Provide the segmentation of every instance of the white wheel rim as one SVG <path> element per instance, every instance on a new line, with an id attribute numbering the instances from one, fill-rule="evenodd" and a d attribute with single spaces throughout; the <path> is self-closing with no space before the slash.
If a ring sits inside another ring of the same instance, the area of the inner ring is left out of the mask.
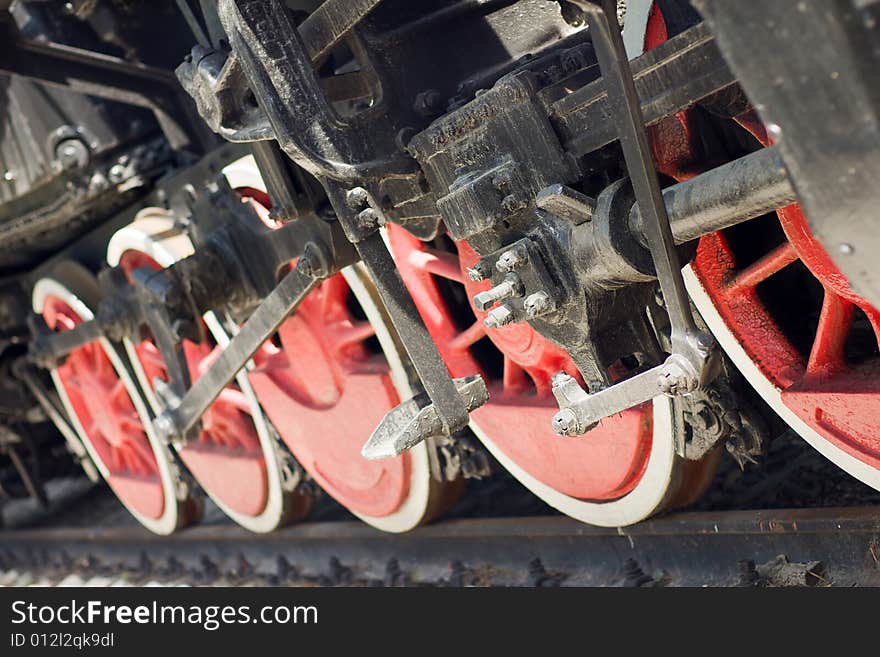
<path id="1" fill-rule="evenodd" d="M 400 533 L 413 529 L 423 522 L 429 509 L 432 494 L 430 463 L 427 443 L 422 443 L 409 450 L 411 470 L 408 495 L 399 508 L 387 516 L 371 516 L 355 512 L 356 516 L 368 524 L 385 532 Z M 363 280 L 366 274 L 360 272 L 354 267 L 347 267 L 342 273 L 349 287 L 375 330 L 377 338 L 390 368 L 391 378 L 399 397 L 404 400 L 410 398 L 414 393 L 405 370 L 401 356 L 384 314 L 377 306 Z"/>
<path id="2" fill-rule="evenodd" d="M 421 444 L 410 450 L 410 479 L 407 497 L 395 511 L 385 516 L 374 516 L 351 511 L 357 517 L 366 523 L 385 532 L 400 533 L 412 530 L 423 522 L 430 509 L 433 491 L 428 448 L 427 444 Z M 352 293 L 375 330 L 377 339 L 388 363 L 392 381 L 400 399 L 407 399 L 414 394 L 407 375 L 399 349 L 385 315 L 377 305 L 364 280 L 365 275 L 355 267 L 347 267 L 342 273 Z M 259 174 L 253 156 L 247 156 L 228 165 L 223 172 L 232 188 L 245 187 L 266 191 L 265 184 Z"/>
<path id="3" fill-rule="evenodd" d="M 834 445 L 811 428 L 783 403 L 781 390 L 766 377 L 752 360 L 726 324 L 690 264 L 684 271 L 685 283 L 691 298 L 709 328 L 721 346 L 739 370 L 765 402 L 799 435 L 809 444 L 833 463 L 864 483 L 880 491 L 880 471 L 862 462 Z"/>
<path id="4" fill-rule="evenodd" d="M 173 457 L 152 429 L 152 420 L 135 382 L 130 376 L 121 357 L 108 340 L 102 338 L 98 341 L 117 375 L 121 379 L 138 415 L 156 458 L 164 497 L 163 512 L 159 518 L 151 518 L 143 515 L 133 508 L 122 498 L 117 498 L 140 523 L 155 534 L 169 535 L 178 528 L 180 510 L 175 477 L 172 470 Z M 55 297 L 63 301 L 84 321 L 94 318 L 92 310 L 60 281 L 50 278 L 42 278 L 35 284 L 32 295 L 32 306 L 35 313 L 42 314 L 48 296 Z M 77 435 L 103 478 L 108 480 L 110 473 L 88 436 L 79 418 L 74 411 L 73 406 L 59 375 L 57 369 L 51 369 L 50 374 L 65 410 Z"/>
<path id="5" fill-rule="evenodd" d="M 532 476 L 502 451 L 481 429 L 478 422 L 472 419 L 470 425 L 473 431 L 499 462 L 524 486 L 552 507 L 566 515 L 585 523 L 598 526 L 617 527 L 634 524 L 661 510 L 677 482 L 677 465 L 679 461 L 675 452 L 674 427 L 671 401 L 663 396 L 653 400 L 653 417 L 651 451 L 645 470 L 635 487 L 629 493 L 618 499 L 599 502 L 586 501 L 563 494 Z M 572 440 L 590 440 L 588 434 Z"/>
<path id="6" fill-rule="evenodd" d="M 139 252 L 147 255 L 163 267 L 168 267 L 193 253 L 194 249 L 188 237 L 176 228 L 174 220 L 159 209 L 149 208 L 140 213 L 134 222 L 116 232 L 108 243 L 107 261 L 110 266 L 117 266 L 126 252 Z M 247 399 L 268 472 L 268 491 L 266 505 L 259 515 L 247 515 L 236 511 L 206 489 L 206 493 L 225 514 L 242 527 L 257 533 L 265 533 L 276 529 L 286 517 L 286 500 L 282 485 L 282 469 L 274 437 L 245 372 L 239 372 L 234 379 Z M 134 372 L 154 412 L 160 412 L 161 404 L 154 392 L 131 340 L 125 339 L 123 344 Z M 225 348 L 231 339 L 216 314 L 210 311 L 203 316 L 207 328 L 218 345 Z"/>
<path id="7" fill-rule="evenodd" d="M 173 221 L 161 211 L 147 209 L 139 215 L 137 223 L 123 229 L 114 236 L 108 246 L 108 263 L 112 266 L 118 264 L 123 253 L 128 250 L 136 250 L 146 253 L 161 265 L 166 267 L 193 252 L 192 244 L 186 236 L 173 229 Z M 410 451 L 410 478 L 407 497 L 395 511 L 385 516 L 374 516 L 352 512 L 366 523 L 383 531 L 396 533 L 409 531 L 422 523 L 430 509 L 435 487 L 432 483 L 428 446 L 423 444 Z M 401 356 L 391 330 L 383 313 L 376 304 L 360 272 L 351 266 L 342 272 L 351 291 L 376 331 L 376 336 L 388 362 L 392 381 L 399 396 L 404 400 L 413 394 Z M 233 188 L 245 186 L 265 191 L 265 185 L 259 175 L 253 157 L 248 156 L 230 164 L 223 172 Z M 215 327 L 222 331 L 225 342 L 229 339 L 216 317 L 206 316 L 206 324 L 219 344 L 225 344 L 215 331 Z M 258 401 L 246 376 L 240 375 L 238 383 L 258 407 Z M 129 342 L 125 347 L 133 364 L 137 363 L 132 346 Z M 143 369 L 135 364 L 135 370 L 139 377 L 144 377 Z M 154 240 L 153 235 L 169 236 L 160 241 Z M 226 513 L 242 524 L 233 514 L 224 509 Z M 150 386 L 141 381 L 145 390 L 151 390 Z"/>

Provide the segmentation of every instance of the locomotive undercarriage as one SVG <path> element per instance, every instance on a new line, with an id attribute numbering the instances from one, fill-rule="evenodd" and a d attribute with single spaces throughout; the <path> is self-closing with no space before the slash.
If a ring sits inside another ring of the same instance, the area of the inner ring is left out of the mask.
<path id="1" fill-rule="evenodd" d="M 165 77 L 61 45 L 18 42 L 1 59 L 6 72 L 149 108 L 174 158 L 134 204 L 71 243 L 45 263 L 10 278 L 10 338 L 3 357 L 28 404 L 32 426 L 51 421 L 92 477 L 103 476 L 140 522 L 162 534 L 198 520 L 202 490 L 235 521 L 260 533 L 305 516 L 317 485 L 380 530 L 404 531 L 440 515 L 460 493 L 462 478 L 487 476 L 498 463 L 555 508 L 593 525 L 625 525 L 698 498 L 723 451 L 743 466 L 761 455 L 767 422 L 745 380 L 803 437 L 850 473 L 877 488 L 880 474 L 874 417 L 879 316 L 867 225 L 878 118 L 865 62 L 850 67 L 856 46 L 821 53 L 827 77 L 809 81 L 815 96 L 847 92 L 859 137 L 808 133 L 809 122 L 831 123 L 814 107 L 793 108 L 786 76 L 805 86 L 796 62 L 772 80 L 743 57 L 744 37 L 732 27 L 743 5 L 722 0 L 689 2 L 429 2 L 328 1 L 290 8 L 278 0 L 221 0 L 181 13 L 198 43 L 175 70 L 202 120 L 231 146 L 206 134 L 187 101 Z M 784 296 L 760 287 L 793 263 L 821 301 L 811 338 L 792 328 Z M 853 8 L 841 0 L 816 29 L 832 44 L 871 44 L 874 4 Z M 126 77 L 102 87 L 100 72 L 127 66 L 152 85 L 140 90 Z M 813 160 L 817 147 L 843 174 L 830 189 Z M 12 439 L 3 442 L 34 495 L 39 489 Z M 754 228 L 770 254 L 755 254 L 747 235 Z M 76 75 L 45 71 L 51 62 L 69 62 Z M 816 38 L 812 28 L 788 40 Z"/>

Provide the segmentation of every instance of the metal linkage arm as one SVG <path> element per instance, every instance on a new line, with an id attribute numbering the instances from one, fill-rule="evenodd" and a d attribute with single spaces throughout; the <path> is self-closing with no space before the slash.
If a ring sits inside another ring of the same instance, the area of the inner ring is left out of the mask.
<path id="1" fill-rule="evenodd" d="M 59 362 L 76 349 L 103 336 L 103 330 L 98 321 L 94 319 L 82 322 L 70 330 L 59 332 L 51 331 L 41 316 L 32 314 L 28 319 L 29 328 L 32 338 L 28 346 L 28 357 L 30 361 L 46 369 L 51 369 L 57 366 Z"/>
<path id="2" fill-rule="evenodd" d="M 334 271 L 323 254 L 315 247 L 308 248 L 297 264 L 262 302 L 219 357 L 185 394 L 182 399 L 175 399 L 167 388 L 157 388 L 157 392 L 163 397 L 168 407 L 155 421 L 154 425 L 158 432 L 166 441 L 185 442 L 191 438 L 190 431 L 222 391 L 253 356 L 262 344 L 272 336 L 284 321 L 319 283 Z"/>
<path id="3" fill-rule="evenodd" d="M 459 385 L 453 380 L 414 302 L 378 229 L 385 221 L 381 207 L 366 189 L 358 187 L 348 189 L 334 181 L 324 180 L 324 184 L 347 237 L 355 246 L 376 287 L 396 330 L 426 393 L 403 403 L 385 416 L 361 452 L 367 458 L 385 458 L 395 456 L 429 438 L 443 435 L 448 436 L 464 428 L 469 423 L 469 412 L 487 401 L 488 393 L 484 381 L 478 376 Z"/>
<path id="4" fill-rule="evenodd" d="M 777 147 L 772 145 L 662 190 L 663 197 L 675 243 L 680 245 L 797 202 L 797 198 Z M 643 230 L 644 221 L 637 203 L 630 212 L 628 220 L 630 233 L 643 245 L 647 247 L 647 240 Z"/>
<path id="5" fill-rule="evenodd" d="M 376 233 L 356 245 L 363 261 L 377 287 L 383 301 L 430 399 L 436 410 L 441 425 L 447 435 L 465 427 L 468 422 L 468 410 L 449 374 L 436 346 L 431 338 L 380 234 Z"/>
<path id="6" fill-rule="evenodd" d="M 561 409 L 552 422 L 557 433 L 568 435 L 584 433 L 600 419 L 628 407 L 647 401 L 660 394 L 685 394 L 695 389 L 702 381 L 714 345 L 712 337 L 697 330 L 684 284 L 672 230 L 655 169 L 640 104 L 616 18 L 616 3 L 612 0 L 575 0 L 576 4 L 587 13 L 593 42 L 608 95 L 608 104 L 616 127 L 641 217 L 641 229 L 652 258 L 668 312 L 671 328 L 672 354 L 661 366 L 595 394 L 571 395 L 572 382 L 562 376 L 554 380 L 553 390 Z"/>

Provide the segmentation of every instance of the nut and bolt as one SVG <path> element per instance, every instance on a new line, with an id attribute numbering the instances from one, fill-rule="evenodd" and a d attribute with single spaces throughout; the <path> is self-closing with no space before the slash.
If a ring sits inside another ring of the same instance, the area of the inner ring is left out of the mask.
<path id="1" fill-rule="evenodd" d="M 574 379 L 573 377 L 564 371 L 560 371 L 552 374 L 552 385 L 554 388 L 563 386 L 567 384 Z"/>
<path id="2" fill-rule="evenodd" d="M 499 257 L 496 263 L 496 269 L 500 272 L 510 272 L 519 267 L 527 261 L 528 255 L 524 248 L 520 246 L 503 252 Z"/>
<path id="3" fill-rule="evenodd" d="M 717 418 L 714 412 L 709 408 L 703 405 L 695 412 L 691 416 L 691 422 L 694 427 L 703 431 L 711 429 L 717 422 Z"/>
<path id="4" fill-rule="evenodd" d="M 359 213 L 357 218 L 359 226 L 364 229 L 370 230 L 375 229 L 382 225 L 383 221 L 377 212 L 372 208 L 366 208 Z"/>
<path id="5" fill-rule="evenodd" d="M 562 409 L 553 416 L 552 425 L 555 433 L 562 436 L 572 436 L 578 434 L 578 418 L 574 411 L 570 409 Z"/>
<path id="6" fill-rule="evenodd" d="M 176 430 L 173 420 L 167 415 L 164 413 L 156 417 L 153 422 L 153 428 L 163 442 L 170 442 L 174 437 Z"/>
<path id="7" fill-rule="evenodd" d="M 416 97 L 414 103 L 414 110 L 419 114 L 426 117 L 431 117 L 441 112 L 443 103 L 443 97 L 441 93 L 434 89 L 429 89 L 419 93 Z"/>
<path id="8" fill-rule="evenodd" d="M 529 319 L 535 318 L 552 310 L 554 304 L 549 294 L 542 290 L 529 295 L 524 301 L 524 309 L 526 314 Z"/>
<path id="9" fill-rule="evenodd" d="M 493 179 L 492 182 L 495 187 L 500 190 L 506 189 L 511 185 L 512 181 L 512 176 L 509 170 L 499 172 Z"/>
<path id="10" fill-rule="evenodd" d="M 490 329 L 497 329 L 513 322 L 514 318 L 513 312 L 506 305 L 502 305 L 489 311 L 484 321 L 484 325 Z"/>
<path id="11" fill-rule="evenodd" d="M 83 168 L 89 164 L 89 151 L 85 144 L 80 140 L 75 138 L 61 140 L 55 147 L 55 156 L 62 169 L 66 171 L 79 168 Z"/>
<path id="12" fill-rule="evenodd" d="M 703 331 L 697 332 L 696 341 L 699 349 L 704 352 L 709 352 L 715 345 L 714 337 L 710 333 Z"/>
<path id="13" fill-rule="evenodd" d="M 193 339 L 197 336 L 197 329 L 194 323 L 187 319 L 176 319 L 171 326 L 171 331 L 178 340 Z"/>
<path id="14" fill-rule="evenodd" d="M 697 382 L 694 377 L 690 375 L 677 363 L 670 363 L 662 372 L 658 377 L 657 384 L 663 394 L 670 396 L 682 395 L 693 391 L 697 387 Z"/>
<path id="15" fill-rule="evenodd" d="M 498 302 L 511 297 L 522 295 L 522 284 L 519 278 L 516 274 L 511 273 L 506 275 L 502 282 L 490 289 L 479 293 L 473 297 L 473 302 L 476 308 L 481 311 L 486 311 Z"/>
<path id="16" fill-rule="evenodd" d="M 368 203 L 368 192 L 363 187 L 356 187 L 349 190 L 346 194 L 346 204 L 352 209 L 357 210 L 362 208 Z"/>
<path id="17" fill-rule="evenodd" d="M 121 182 L 125 177 L 126 173 L 126 169 L 124 165 L 120 163 L 116 163 L 110 168 L 108 172 L 108 176 L 109 180 L 113 183 L 117 183 Z"/>
<path id="18" fill-rule="evenodd" d="M 490 270 L 483 261 L 479 261 L 472 267 L 467 268 L 467 271 L 469 279 L 474 282 L 480 282 L 486 279 L 490 274 Z"/>
<path id="19" fill-rule="evenodd" d="M 523 209 L 527 204 L 513 195 L 507 195 L 501 202 L 501 207 L 504 212 L 509 215 L 513 214 Z"/>

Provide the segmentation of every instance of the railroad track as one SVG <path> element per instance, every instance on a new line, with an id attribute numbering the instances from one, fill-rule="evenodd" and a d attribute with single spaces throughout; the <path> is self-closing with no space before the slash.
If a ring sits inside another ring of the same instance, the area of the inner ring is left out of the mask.
<path id="1" fill-rule="evenodd" d="M 338 521 L 299 524 L 268 535 L 254 535 L 231 525 L 202 525 L 163 539 L 137 527 L 70 527 L 11 530 L 0 533 L 0 582 L 20 584 L 128 584 L 389 586 L 412 585 L 455 586 L 796 586 L 880 586 L 880 506 L 838 508 L 676 513 L 625 529 L 595 529 L 560 516 L 449 520 L 399 536 L 384 534 L 358 522 Z"/>

